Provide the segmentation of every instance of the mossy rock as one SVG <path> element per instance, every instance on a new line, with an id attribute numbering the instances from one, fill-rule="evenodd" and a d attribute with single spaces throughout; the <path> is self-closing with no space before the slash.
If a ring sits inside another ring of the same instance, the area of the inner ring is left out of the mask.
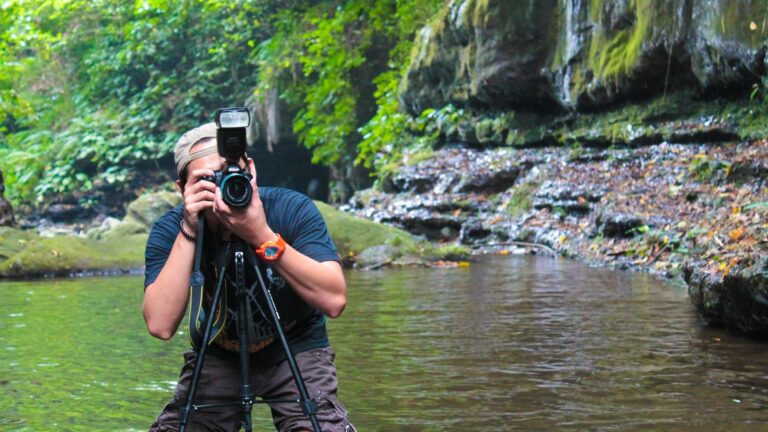
<path id="1" fill-rule="evenodd" d="M 147 226 L 127 218 L 116 225 L 111 229 L 104 233 L 101 238 L 103 241 L 117 240 L 125 238 L 129 236 L 140 234 L 149 234 L 150 227 Z"/>
<path id="2" fill-rule="evenodd" d="M 340 211 L 327 204 L 316 201 L 317 206 L 325 220 L 330 234 L 342 259 L 353 257 L 372 246 L 389 245 L 405 249 L 416 247 L 417 242 L 410 234 L 402 230 L 354 216 Z"/>
<path id="3" fill-rule="evenodd" d="M 0 262 L 1 262 L 18 253 L 22 250 L 27 247 L 30 242 L 40 237 L 33 231 L 17 229 L 18 228 L 6 227 L 0 227 Z"/>
<path id="4" fill-rule="evenodd" d="M 124 222 L 134 222 L 149 228 L 163 215 L 168 211 L 182 204 L 182 198 L 177 192 L 165 191 L 148 193 L 141 196 L 129 204 Z"/>
<path id="5" fill-rule="evenodd" d="M 109 271 L 107 270 L 138 268 L 142 266 L 144 261 L 143 254 L 147 236 L 143 234 L 125 236 L 118 241 L 101 241 L 69 236 L 45 238 L 35 236 L 29 239 L 23 248 L 0 263 L 0 277 L 22 277 L 52 275 L 69 275 L 75 273 Z"/>

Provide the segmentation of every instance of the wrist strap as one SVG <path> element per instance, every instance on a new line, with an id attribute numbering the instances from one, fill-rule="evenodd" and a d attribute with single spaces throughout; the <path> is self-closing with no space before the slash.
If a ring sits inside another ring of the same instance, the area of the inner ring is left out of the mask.
<path id="1" fill-rule="evenodd" d="M 184 226 L 184 220 L 183 217 L 180 223 L 180 231 L 181 233 L 187 240 L 194 241 L 196 240 L 196 237 L 185 231 Z"/>

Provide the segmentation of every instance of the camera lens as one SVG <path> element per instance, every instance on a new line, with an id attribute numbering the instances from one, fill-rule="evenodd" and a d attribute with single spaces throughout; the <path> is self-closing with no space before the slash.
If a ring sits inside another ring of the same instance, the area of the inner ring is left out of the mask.
<path id="1" fill-rule="evenodd" d="M 221 183 L 222 199 L 229 205 L 235 207 L 245 207 L 250 203 L 253 191 L 251 186 L 250 179 L 241 173 L 234 173 L 226 176 Z"/>

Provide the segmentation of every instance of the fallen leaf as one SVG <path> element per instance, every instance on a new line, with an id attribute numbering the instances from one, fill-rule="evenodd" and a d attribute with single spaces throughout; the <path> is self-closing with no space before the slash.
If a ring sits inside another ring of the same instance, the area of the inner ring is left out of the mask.
<path id="1" fill-rule="evenodd" d="M 729 238 L 733 241 L 737 241 L 743 236 L 744 232 L 745 231 L 743 227 L 741 227 L 730 231 L 728 234 Z"/>

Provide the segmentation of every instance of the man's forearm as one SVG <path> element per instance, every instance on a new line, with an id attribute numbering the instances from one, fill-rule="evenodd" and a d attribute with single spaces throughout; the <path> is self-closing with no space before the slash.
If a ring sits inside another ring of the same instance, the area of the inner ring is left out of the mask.
<path id="1" fill-rule="evenodd" d="M 341 267 L 336 261 L 319 262 L 302 254 L 288 245 L 283 254 L 274 266 L 293 288 L 302 299 L 331 318 L 336 318 L 341 314 L 346 304 L 346 284 Z"/>
<path id="2" fill-rule="evenodd" d="M 195 244 L 179 234 L 174 243 L 166 263 L 155 281 L 146 288 L 143 306 L 143 314 L 149 332 L 154 336 L 166 340 L 171 338 L 175 333 L 186 309 L 189 297 L 189 278 L 192 268 L 195 248 Z"/>

